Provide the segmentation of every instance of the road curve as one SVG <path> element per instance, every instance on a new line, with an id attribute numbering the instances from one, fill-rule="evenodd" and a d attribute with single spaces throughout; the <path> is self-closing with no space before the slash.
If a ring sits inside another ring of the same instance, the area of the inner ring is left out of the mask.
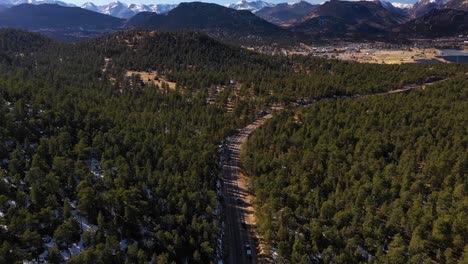
<path id="1" fill-rule="evenodd" d="M 241 169 L 240 158 L 241 148 L 253 131 L 261 126 L 274 115 L 270 113 L 259 118 L 249 125 L 241 129 L 237 130 L 235 135 L 227 138 L 225 145 L 227 149 L 223 166 L 223 192 L 225 207 L 225 241 L 228 251 L 227 259 L 224 260 L 229 264 L 258 263 L 257 247 L 254 228 L 247 221 L 247 213 L 253 213 L 246 210 L 247 205 L 246 200 L 248 190 L 240 184 L 241 177 L 240 175 Z M 372 96 L 380 96 L 406 92 L 417 89 L 421 89 L 425 85 L 408 85 L 401 88 L 381 93 L 362 95 L 333 97 L 329 98 L 325 98 L 303 104 L 305 106 L 315 103 L 342 98 L 352 98 L 357 99 Z M 247 256 L 247 250 L 246 245 L 250 245 L 252 252 L 252 257 Z M 444 79 L 437 82 L 448 80 Z M 429 85 L 434 83 L 426 83 Z"/>

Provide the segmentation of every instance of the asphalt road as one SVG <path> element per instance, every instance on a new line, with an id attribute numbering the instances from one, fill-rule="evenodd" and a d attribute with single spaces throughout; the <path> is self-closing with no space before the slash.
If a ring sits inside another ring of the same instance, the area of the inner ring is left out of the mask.
<path id="1" fill-rule="evenodd" d="M 228 152 L 227 159 L 224 163 L 223 168 L 224 185 L 223 189 L 225 200 L 226 230 L 225 234 L 228 247 L 228 254 L 227 263 L 231 264 L 258 263 L 257 256 L 257 246 L 254 237 L 254 231 L 247 217 L 246 202 L 247 190 L 240 185 L 240 153 L 242 144 L 247 140 L 249 135 L 257 128 L 263 124 L 267 120 L 273 116 L 269 114 L 258 119 L 254 122 L 246 127 L 237 131 L 235 135 L 228 138 L 226 142 Z M 246 245 L 250 245 L 252 255 L 247 257 L 247 250 Z"/>
<path id="2" fill-rule="evenodd" d="M 259 118 L 249 125 L 242 129 L 239 129 L 235 135 L 228 138 L 226 142 L 228 151 L 227 160 L 224 161 L 223 170 L 224 185 L 223 189 L 225 200 L 225 213 L 226 217 L 225 228 L 225 233 L 228 250 L 228 256 L 226 260 L 227 264 L 258 263 L 257 246 L 254 234 L 254 230 L 248 220 L 247 216 L 246 203 L 247 190 L 240 185 L 240 154 L 242 145 L 246 142 L 250 134 L 274 115 L 269 114 Z M 364 95 L 345 96 L 326 98 L 302 104 L 305 106 L 322 101 L 334 100 L 340 98 L 362 98 L 372 96 L 379 96 L 406 92 L 425 87 L 422 85 L 408 85 L 398 89 L 380 93 Z M 246 245 L 250 245 L 252 252 L 252 256 L 248 257 L 246 251 Z M 437 82 L 445 81 L 445 79 Z M 427 85 L 433 84 L 429 82 Z"/>

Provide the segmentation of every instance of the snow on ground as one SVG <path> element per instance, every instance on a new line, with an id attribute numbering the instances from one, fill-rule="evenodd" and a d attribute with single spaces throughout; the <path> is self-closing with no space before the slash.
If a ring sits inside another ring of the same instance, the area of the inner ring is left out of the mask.
<path id="1" fill-rule="evenodd" d="M 103 179 L 102 169 L 100 161 L 94 158 L 93 157 L 90 161 L 91 171 L 95 178 Z"/>
<path id="2" fill-rule="evenodd" d="M 71 213 L 75 219 L 80 225 L 83 232 L 85 232 L 89 230 L 94 231 L 94 232 L 98 230 L 98 228 L 96 225 L 90 224 L 87 218 L 78 214 L 79 213 L 75 210 L 74 209 Z"/>
<path id="3" fill-rule="evenodd" d="M 394 5 L 392 6 L 402 9 L 409 9 L 413 7 L 413 4 L 401 3 L 397 3 L 395 2 L 390 4 Z"/>
<path id="4" fill-rule="evenodd" d="M 81 254 L 81 252 L 85 250 L 85 248 L 83 244 L 83 240 L 82 239 L 77 243 L 73 243 L 69 250 L 70 251 L 72 256 L 77 256 Z"/>
<path id="5" fill-rule="evenodd" d="M 147 187 L 146 190 L 147 198 L 149 199 L 153 199 L 153 197 L 151 189 Z"/>
<path id="6" fill-rule="evenodd" d="M 120 243 L 120 247 L 122 251 L 125 251 L 128 247 L 128 242 L 125 238 L 124 240 L 121 240 Z"/>
<path id="7" fill-rule="evenodd" d="M 49 241 L 45 243 L 42 245 L 46 248 L 39 256 L 39 261 L 42 262 L 46 261 L 46 260 L 48 256 L 48 250 L 56 245 L 55 239 L 53 239 L 49 236 L 44 237 L 45 241 Z"/>
<path id="8" fill-rule="evenodd" d="M 68 250 L 63 250 L 59 252 L 61 253 L 60 254 L 65 261 L 66 261 L 71 258 L 70 254 Z"/>

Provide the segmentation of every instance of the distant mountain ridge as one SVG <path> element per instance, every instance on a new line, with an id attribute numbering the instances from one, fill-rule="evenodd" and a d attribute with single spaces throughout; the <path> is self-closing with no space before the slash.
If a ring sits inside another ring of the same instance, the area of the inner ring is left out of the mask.
<path id="1" fill-rule="evenodd" d="M 247 10 L 253 12 L 255 12 L 268 7 L 272 7 L 276 6 L 275 4 L 259 0 L 241 0 L 241 1 L 231 4 L 226 5 L 226 7 L 238 10 Z"/>
<path id="2" fill-rule="evenodd" d="M 160 14 L 144 12 L 139 14 L 127 21 L 126 28 L 142 28 L 166 30 L 172 31 L 181 30 L 191 30 L 203 32 L 215 38 L 232 42 L 243 43 L 249 42 L 256 43 L 270 43 L 281 40 L 290 42 L 295 38 L 295 34 L 268 22 L 246 10 L 235 10 L 215 4 L 198 2 L 193 2 L 189 3 L 182 3 L 177 7 L 167 13 L 160 15 Z"/>
<path id="3" fill-rule="evenodd" d="M 442 8 L 447 9 L 452 9 L 459 10 L 468 11 L 468 0 L 450 0 L 442 6 Z"/>
<path id="4" fill-rule="evenodd" d="M 122 28 L 124 20 L 114 17 L 94 12 L 77 7 L 66 7 L 55 4 L 43 4 L 39 5 L 25 4 L 21 4 L 7 9 L 0 12 L 0 28 L 4 28 L 9 27 L 23 29 L 40 32 L 52 37 L 60 39 L 74 39 L 85 37 L 96 36 L 108 32 L 114 31 Z"/>
<path id="5" fill-rule="evenodd" d="M 256 15 L 270 22 L 278 25 L 287 24 L 302 18 L 310 13 L 320 5 L 314 5 L 309 3 L 305 1 L 300 1 L 295 3 L 281 3 L 274 6 L 269 7 L 265 7 L 255 12 Z"/>
<path id="6" fill-rule="evenodd" d="M 459 35 L 468 35 L 468 13 L 467 11 L 451 9 L 433 9 L 427 13 L 398 27 L 396 31 L 404 36 L 417 37 L 455 37 Z"/>
<path id="7" fill-rule="evenodd" d="M 96 12 L 121 18 L 125 18 L 127 19 L 132 17 L 142 12 L 154 12 L 159 14 L 167 12 L 178 6 L 175 4 L 152 4 L 148 5 L 131 3 L 133 4 L 128 4 L 117 1 L 118 2 L 113 2 L 106 5 L 97 6 L 94 3 L 88 2 L 82 5 L 81 8 Z"/>
<path id="8" fill-rule="evenodd" d="M 76 5 L 70 3 L 62 2 L 64 1 L 52 0 L 2 0 L 1 2 L 0 0 L 0 4 L 5 5 L 16 6 L 14 5 L 29 4 L 37 5 L 44 4 L 55 4 L 66 7 L 76 7 Z"/>
<path id="9" fill-rule="evenodd" d="M 414 5 L 411 11 L 411 16 L 415 18 L 416 17 L 420 17 L 434 9 L 439 8 L 448 2 L 446 1 L 448 0 L 418 0 Z"/>
<path id="10" fill-rule="evenodd" d="M 384 29 L 395 26 L 405 21 L 404 16 L 390 11 L 383 6 L 381 2 L 367 1 L 360 1 L 354 2 L 333 0 L 325 3 L 317 8 L 302 20 L 304 21 L 290 28 L 297 32 L 303 32 L 308 35 L 319 36 L 327 38 L 334 38 L 338 37 L 353 38 L 372 37 L 383 36 L 387 33 Z"/>
<path id="11" fill-rule="evenodd" d="M 464 35 L 467 22 L 466 0 L 431 0 L 438 5 L 423 15 L 410 20 L 411 10 L 407 8 L 398 8 L 393 4 L 382 0 L 370 1 L 344 1 L 332 0 L 320 5 L 313 5 L 304 1 L 293 3 L 283 3 L 272 6 L 267 6 L 255 12 L 247 10 L 238 10 L 215 4 L 198 2 L 182 3 L 167 12 L 160 6 L 155 5 L 151 7 L 137 4 L 112 3 L 103 8 L 88 2 L 81 7 L 68 7 L 61 4 L 39 4 L 43 1 L 34 0 L 34 4 L 0 5 L 0 27 L 11 27 L 41 32 L 57 39 L 74 40 L 101 35 L 110 32 L 124 29 L 139 28 L 173 31 L 185 30 L 202 32 L 216 39 L 242 45 L 290 45 L 330 39 L 357 41 L 377 40 L 382 41 L 394 41 L 395 33 L 399 38 L 453 36 Z M 423 7 L 426 0 L 420 0 L 414 7 Z M 245 2 L 250 4 L 259 1 Z"/>

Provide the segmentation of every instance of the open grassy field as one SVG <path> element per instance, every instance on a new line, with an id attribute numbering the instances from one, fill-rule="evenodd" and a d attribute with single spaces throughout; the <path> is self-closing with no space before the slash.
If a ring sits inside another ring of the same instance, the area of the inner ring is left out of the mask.
<path id="1" fill-rule="evenodd" d="M 431 59 L 438 60 L 442 62 L 446 62 L 442 59 L 436 57 L 442 54 L 438 50 L 433 48 L 427 49 L 412 48 L 410 49 L 393 50 L 389 49 L 364 49 L 359 51 L 345 52 L 341 52 L 326 54 L 330 57 L 334 57 L 341 60 L 351 60 L 361 62 L 371 63 L 386 64 L 393 64 L 414 63 L 418 60 L 423 59 Z"/>
<path id="2" fill-rule="evenodd" d="M 175 82 L 171 82 L 167 80 L 160 76 L 157 72 L 153 71 L 149 72 L 145 71 L 127 71 L 126 75 L 129 76 L 136 74 L 140 75 L 141 79 L 145 84 L 152 83 L 155 85 L 157 85 L 161 88 L 164 82 L 168 85 L 170 89 L 174 89 L 176 88 L 176 84 Z"/>

